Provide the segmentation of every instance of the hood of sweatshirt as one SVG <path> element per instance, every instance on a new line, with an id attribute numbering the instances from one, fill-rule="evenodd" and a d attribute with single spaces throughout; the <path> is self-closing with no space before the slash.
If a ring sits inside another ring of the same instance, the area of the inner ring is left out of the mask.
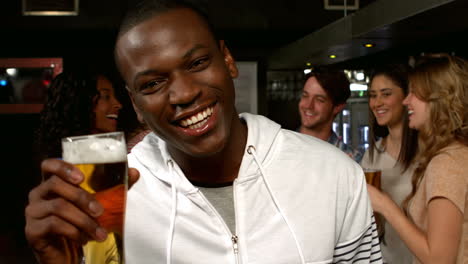
<path id="1" fill-rule="evenodd" d="M 139 143 L 134 147 L 129 155 L 130 167 L 132 158 L 136 159 L 148 169 L 154 176 L 170 185 L 175 184 L 179 192 L 186 193 L 190 193 L 196 188 L 187 180 L 179 166 L 173 160 L 167 149 L 167 144 L 154 133 L 150 133 Z M 269 154 L 274 146 L 273 143 L 281 128 L 280 125 L 262 116 L 245 113 L 240 114 L 240 119 L 246 122 L 248 130 L 247 141 L 239 172 L 239 180 L 244 177 L 254 174 L 258 171 L 259 167 L 248 152 L 249 147 L 254 147 L 258 160 L 263 164 L 267 164 L 270 159 Z M 170 168 L 170 162 L 173 162 L 173 169 Z"/>

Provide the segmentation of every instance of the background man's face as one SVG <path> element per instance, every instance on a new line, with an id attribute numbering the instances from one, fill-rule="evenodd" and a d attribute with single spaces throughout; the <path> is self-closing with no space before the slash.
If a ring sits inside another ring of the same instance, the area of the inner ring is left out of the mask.
<path id="1" fill-rule="evenodd" d="M 301 123 L 303 127 L 310 129 L 314 129 L 331 124 L 334 118 L 334 108 L 332 100 L 329 97 L 326 92 L 321 86 L 315 77 L 310 77 L 305 83 L 299 104 L 299 111 L 301 119 Z"/>
<path id="2" fill-rule="evenodd" d="M 130 91 L 135 109 L 139 115 L 157 135 L 166 141 L 171 148 L 191 156 L 200 157 L 209 156 L 217 153 L 223 149 L 230 136 L 231 122 L 236 113 L 234 106 L 234 87 L 232 79 L 237 76 L 237 69 L 231 55 L 223 42 L 218 43 L 205 23 L 196 13 L 188 9 L 174 9 L 158 15 L 136 26 L 120 37 L 116 45 L 117 62 Z"/>

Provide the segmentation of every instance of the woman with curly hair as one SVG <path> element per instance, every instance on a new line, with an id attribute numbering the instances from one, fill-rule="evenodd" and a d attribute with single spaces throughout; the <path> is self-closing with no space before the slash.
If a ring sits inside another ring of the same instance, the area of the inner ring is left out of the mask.
<path id="1" fill-rule="evenodd" d="M 381 170 L 382 188 L 392 199 L 396 204 L 402 207 L 403 201 L 411 191 L 411 176 L 414 170 L 414 165 L 413 161 L 417 150 L 417 135 L 416 131 L 408 127 L 408 114 L 403 102 L 408 93 L 408 67 L 402 64 L 389 64 L 374 70 L 371 76 L 369 95 L 370 146 L 365 153 L 361 163 L 362 168 L 377 169 Z M 412 255 L 399 237 L 396 231 L 387 223 L 381 223 L 384 231 L 381 240 L 381 249 L 384 260 L 390 263 L 407 264 L 412 262 Z"/>
<path id="2" fill-rule="evenodd" d="M 410 75 L 410 92 L 404 102 L 408 106 L 409 120 L 409 127 L 419 130 L 419 149 L 416 159 L 418 163 L 413 176 L 412 182 L 413 188 L 406 200 L 404 207 L 407 214 L 394 203 L 389 196 L 368 185 L 370 196 L 374 210 L 383 215 L 398 233 L 413 254 L 415 263 L 468 263 L 468 215 L 467 211 L 468 182 L 468 62 L 458 57 L 440 54 L 428 56 L 418 65 Z"/>
<path id="3" fill-rule="evenodd" d="M 64 72 L 56 76 L 48 89 L 47 98 L 40 116 L 40 123 L 36 141 L 40 155 L 40 160 L 51 157 L 61 157 L 61 138 L 71 136 L 109 132 L 113 132 L 117 130 L 117 123 L 122 105 L 118 99 L 116 98 L 113 79 L 106 74 L 102 73 L 96 73 L 83 70 L 84 71 L 76 71 Z"/>
<path id="4" fill-rule="evenodd" d="M 39 155 L 37 158 L 41 161 L 46 158 L 57 157 L 61 157 L 61 140 L 63 137 L 110 132 L 117 132 L 119 115 L 122 105 L 116 96 L 115 85 L 117 82 L 113 80 L 110 74 L 98 73 L 85 70 L 64 72 L 56 76 L 49 87 L 46 102 L 40 116 L 40 123 L 37 135 L 37 144 Z M 86 257 L 97 263 L 112 263 L 113 259 L 118 258 L 115 239 L 113 236 L 109 236 L 107 240 L 102 243 L 98 243 L 94 241 L 89 242 L 84 249 Z"/>

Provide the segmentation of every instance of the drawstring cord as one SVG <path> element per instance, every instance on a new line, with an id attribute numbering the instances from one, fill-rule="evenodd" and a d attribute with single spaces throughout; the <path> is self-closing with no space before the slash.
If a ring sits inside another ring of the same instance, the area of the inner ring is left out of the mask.
<path id="1" fill-rule="evenodd" d="M 268 192 L 270 195 L 276 208 L 285 222 L 289 229 L 292 235 L 296 245 L 301 261 L 302 264 L 305 264 L 305 260 L 301 249 L 298 240 L 289 223 L 289 222 L 282 211 L 273 193 L 267 180 L 265 175 L 266 175 L 263 169 L 263 167 L 259 161 L 257 156 L 255 147 L 251 145 L 249 145 L 247 149 L 247 153 L 253 156 L 253 158 L 255 162 L 259 168 L 262 177 Z"/>
<path id="2" fill-rule="evenodd" d="M 171 263 L 171 256 L 173 240 L 174 235 L 175 223 L 177 207 L 177 196 L 176 183 L 175 178 L 173 174 L 173 169 L 174 165 L 172 160 L 168 160 L 169 173 L 172 178 L 171 188 L 172 198 L 172 207 L 170 221 L 169 233 L 168 234 L 166 244 L 166 263 L 169 264 Z"/>

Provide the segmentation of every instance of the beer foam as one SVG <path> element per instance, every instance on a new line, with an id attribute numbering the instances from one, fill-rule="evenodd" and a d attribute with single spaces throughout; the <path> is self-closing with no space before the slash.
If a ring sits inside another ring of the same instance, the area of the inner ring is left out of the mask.
<path id="1" fill-rule="evenodd" d="M 125 143 L 112 138 L 89 138 L 70 142 L 62 142 L 63 160 L 75 164 L 110 163 L 126 161 L 127 155 L 127 149 Z"/>

